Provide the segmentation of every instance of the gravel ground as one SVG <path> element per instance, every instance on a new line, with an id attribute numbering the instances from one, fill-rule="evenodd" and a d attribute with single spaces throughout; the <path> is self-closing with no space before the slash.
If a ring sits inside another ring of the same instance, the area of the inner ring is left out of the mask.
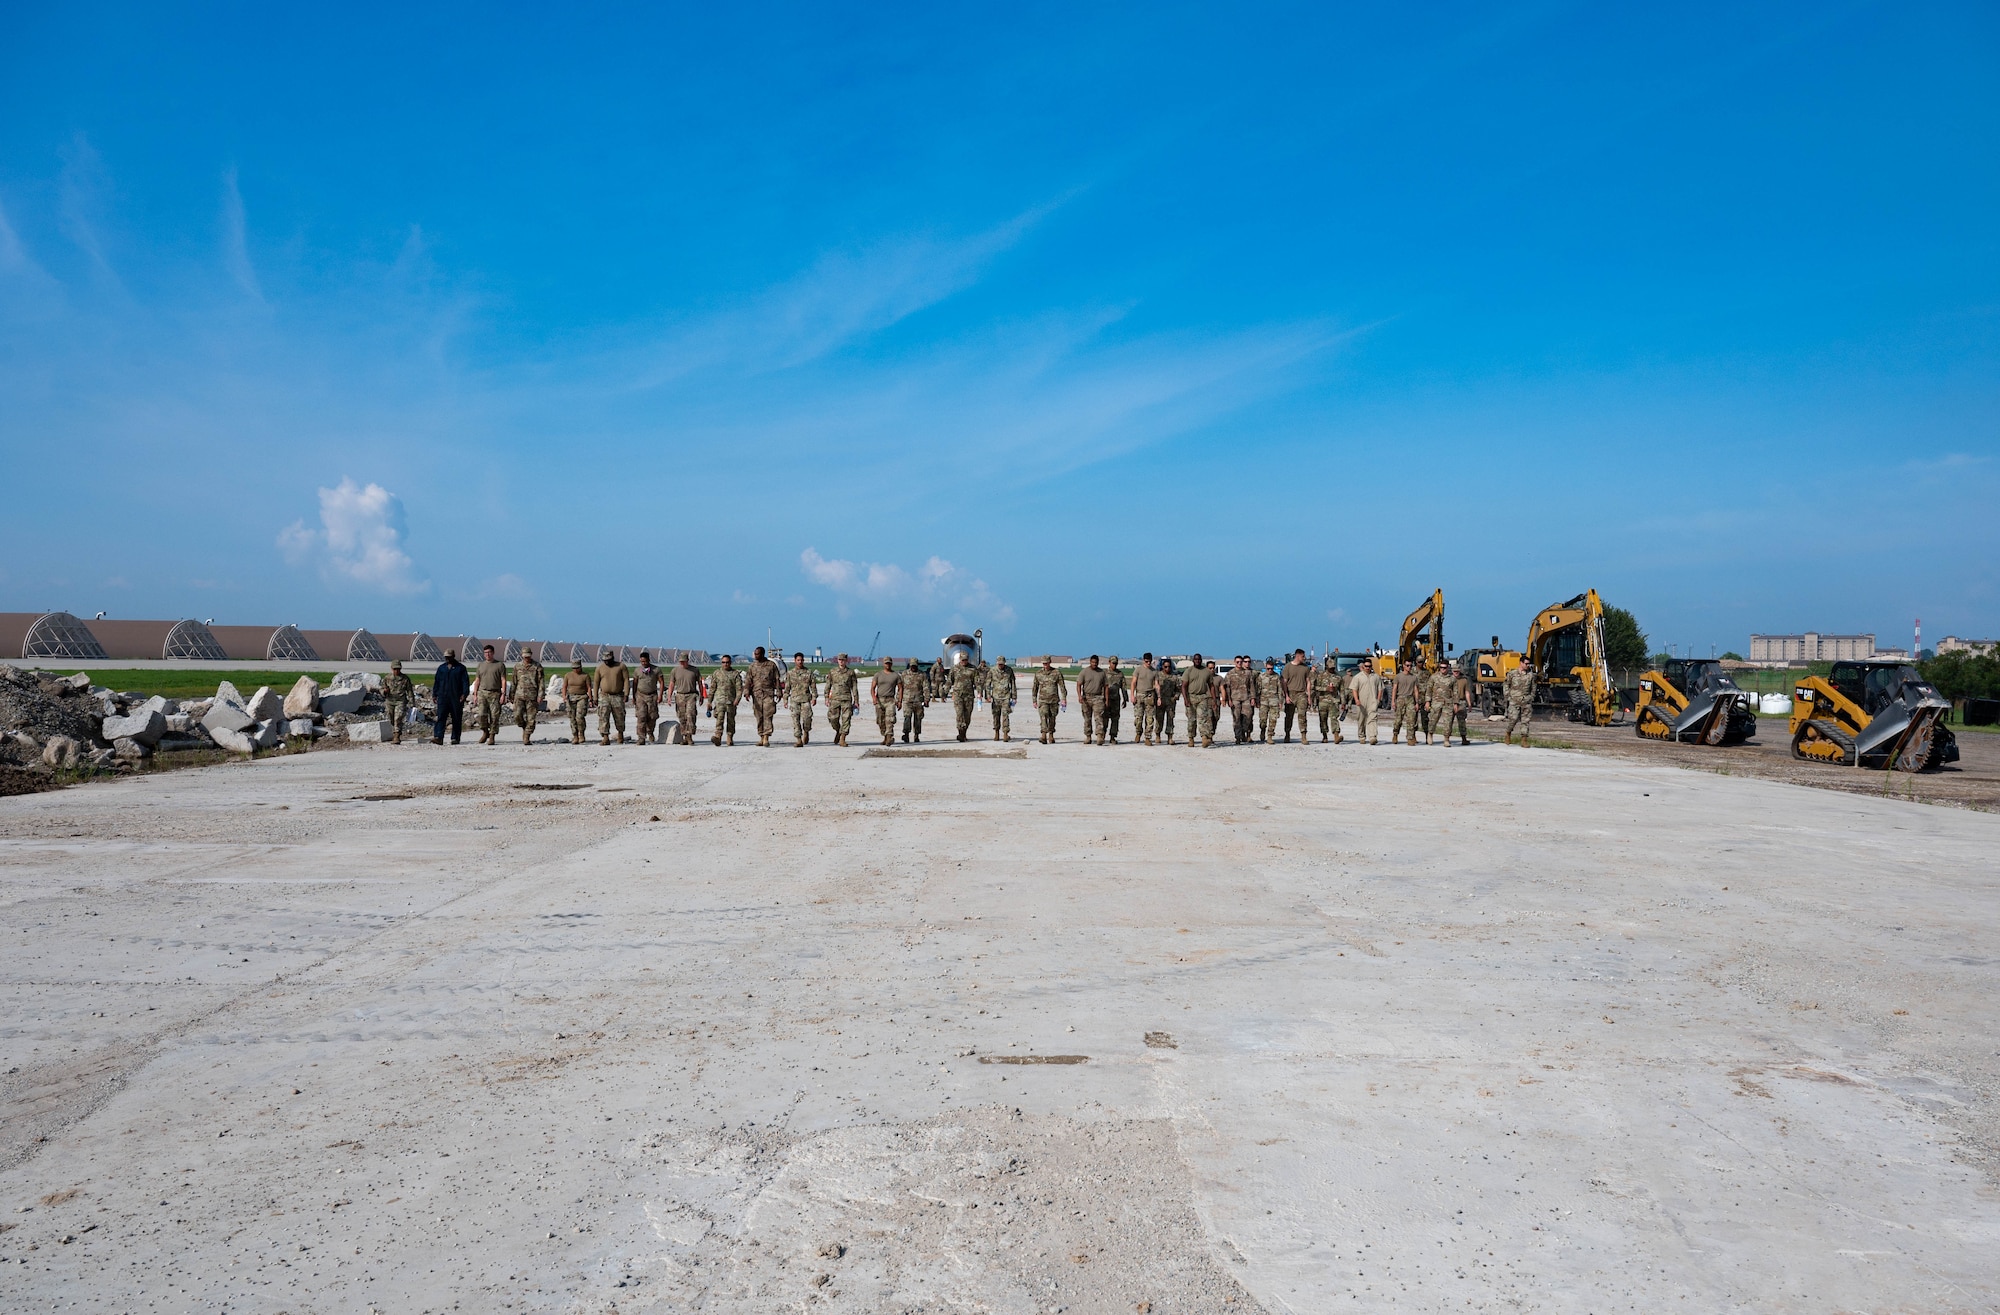
<path id="1" fill-rule="evenodd" d="M 861 749 L 398 745 L 225 764 L 0 801 L 0 1306 L 66 1311 L 706 1311 L 1112 1312 L 1393 1310 L 1988 1311 L 2000 1308 L 2000 991 L 1994 978 L 1996 818 L 1621 757 L 1478 744 L 1468 749 L 1087 747 L 1071 742 L 1014 756 L 866 757 Z"/>

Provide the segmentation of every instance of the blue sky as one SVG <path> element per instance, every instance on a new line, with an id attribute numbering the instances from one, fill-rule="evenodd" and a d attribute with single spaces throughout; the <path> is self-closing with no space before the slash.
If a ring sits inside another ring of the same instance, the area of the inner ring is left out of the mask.
<path id="1" fill-rule="evenodd" d="M 1257 650 L 1381 640 L 1431 587 L 1445 587 L 1449 638 L 1518 642 L 1533 609 L 1591 586 L 1635 612 L 1656 641 L 1743 649 L 1752 630 L 1998 632 L 2000 12 L 1981 4 L 1682 8 L 1666 14 L 1553 4 L 1527 7 L 1030 6 L 983 13 L 961 6 L 530 9 L 13 6 L 0 16 L 0 438 L 14 487 L 0 542 L 0 608 L 743 647 L 772 630 L 783 645 L 928 650 L 947 629 L 976 625 L 1013 651 Z"/>

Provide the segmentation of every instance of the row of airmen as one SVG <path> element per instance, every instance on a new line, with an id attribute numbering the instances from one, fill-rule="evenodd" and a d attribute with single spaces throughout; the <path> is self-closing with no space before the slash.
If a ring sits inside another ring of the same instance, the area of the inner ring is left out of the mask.
<path id="1" fill-rule="evenodd" d="M 1124 709 L 1132 709 L 1134 743 L 1175 745 L 1177 715 L 1185 708 L 1188 746 L 1212 747 L 1222 711 L 1229 711 L 1235 743 L 1291 743 L 1295 723 L 1301 744 L 1308 743 L 1315 713 L 1322 743 L 1343 744 L 1343 722 L 1352 714 L 1360 741 L 1379 745 L 1378 717 L 1385 704 L 1392 718 L 1392 743 L 1449 745 L 1454 729 L 1465 745 L 1473 692 L 1463 673 L 1447 663 L 1429 669 L 1407 664 L 1385 680 L 1369 657 L 1343 673 L 1332 655 L 1316 668 L 1298 648 L 1285 664 L 1237 654 L 1227 669 L 1194 653 L 1184 667 L 1148 653 L 1130 670 L 1092 654 L 1072 682 L 1045 657 L 1028 686 L 1044 744 L 1055 743 L 1057 716 L 1068 708 L 1072 691 L 1083 715 L 1086 744 L 1117 743 Z M 674 710 L 677 743 L 692 744 L 701 712 L 713 720 L 712 745 L 734 745 L 738 707 L 750 702 L 760 747 L 771 745 L 780 701 L 790 710 L 795 747 L 810 743 L 815 706 L 824 703 L 837 746 L 847 746 L 861 695 L 861 675 L 843 652 L 825 672 L 809 668 L 802 652 L 785 668 L 758 647 L 744 669 L 727 656 L 706 676 L 682 656 L 674 667 L 659 668 L 644 651 L 634 668 L 608 650 L 590 673 L 578 658 L 559 681 L 574 744 L 586 741 L 588 711 L 598 711 L 600 744 L 624 743 L 628 700 L 635 717 L 638 743 L 653 742 L 664 703 Z M 881 744 L 906 743 L 921 743 L 925 709 L 940 698 L 953 704 L 957 741 L 966 741 L 977 703 L 989 708 L 993 740 L 1011 741 L 1011 712 L 1021 692 L 1018 674 L 1003 655 L 989 667 L 957 654 L 954 666 L 923 672 L 913 661 L 901 672 L 885 657 L 868 682 Z M 488 644 L 475 675 L 449 654 L 434 678 L 435 742 L 459 740 L 464 701 L 476 697 L 482 744 L 496 743 L 503 707 L 510 701 L 525 744 L 532 739 L 547 677 L 541 664 L 525 653 L 510 673 Z M 1506 741 L 1527 736 L 1533 693 L 1531 674 L 1519 668 L 1508 677 Z M 398 743 L 416 692 L 396 662 L 384 691 Z"/>

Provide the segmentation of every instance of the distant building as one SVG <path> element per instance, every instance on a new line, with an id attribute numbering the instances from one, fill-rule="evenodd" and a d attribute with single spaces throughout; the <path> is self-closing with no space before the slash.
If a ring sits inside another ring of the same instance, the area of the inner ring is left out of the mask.
<path id="1" fill-rule="evenodd" d="M 1752 663 L 1778 665 L 1816 662 L 1866 659 L 1876 655 L 1875 635 L 1871 633 L 1842 635 L 1807 632 L 1801 634 L 1779 635 L 1752 634 L 1749 659 Z"/>
<path id="2" fill-rule="evenodd" d="M 1990 639 L 1963 639 L 1953 636 L 1946 636 L 1938 642 L 1936 652 L 1940 655 L 1951 652 L 1959 651 L 1990 656 L 2000 649 L 2000 640 Z"/>

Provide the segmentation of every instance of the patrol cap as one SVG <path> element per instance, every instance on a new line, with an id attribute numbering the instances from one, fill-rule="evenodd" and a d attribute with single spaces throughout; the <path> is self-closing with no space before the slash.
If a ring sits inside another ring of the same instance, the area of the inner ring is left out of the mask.
<path id="1" fill-rule="evenodd" d="M 399 659 L 391 662 L 390 666 L 392 671 L 400 671 L 402 667 L 402 663 Z"/>

